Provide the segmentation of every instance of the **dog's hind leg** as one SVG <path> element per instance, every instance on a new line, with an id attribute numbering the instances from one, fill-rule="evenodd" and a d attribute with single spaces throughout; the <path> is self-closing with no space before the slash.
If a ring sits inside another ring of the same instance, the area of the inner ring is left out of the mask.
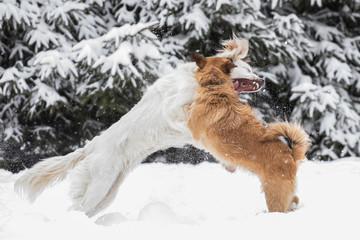
<path id="1" fill-rule="evenodd" d="M 269 212 L 285 212 L 289 210 L 292 202 L 296 202 L 298 198 L 294 196 L 294 182 L 290 180 L 276 179 L 267 179 L 262 181 L 262 185 L 265 195 L 267 207 Z"/>
<path id="2" fill-rule="evenodd" d="M 191 105 L 189 104 L 185 104 L 187 105 L 184 105 L 183 109 L 185 114 L 186 120 L 188 120 L 190 115 L 191 107 Z"/>
<path id="3" fill-rule="evenodd" d="M 116 197 L 119 187 L 130 171 L 139 165 L 148 153 L 135 150 L 133 156 L 121 148 L 120 151 L 109 151 L 107 153 L 102 153 L 90 154 L 86 160 L 79 164 L 72 177 L 70 194 L 73 199 L 74 204 L 72 208 L 78 210 L 85 212 L 89 217 L 93 216 L 111 204 Z"/>
<path id="4" fill-rule="evenodd" d="M 128 161 L 124 154 L 121 157 L 118 151 L 113 152 L 109 151 L 106 157 L 101 158 L 101 156 L 105 156 L 105 153 L 97 154 L 90 154 L 87 159 L 79 164 L 72 175 L 71 182 L 70 196 L 72 197 L 74 204 L 72 208 L 76 210 L 84 211 L 89 217 L 94 215 L 109 205 L 115 197 L 120 184 L 130 171 L 141 163 L 141 160 L 136 161 L 136 157 L 132 157 L 132 161 Z M 142 159 L 141 155 L 138 159 Z"/>
<path id="5" fill-rule="evenodd" d="M 77 178 L 72 181 L 72 185 L 71 187 L 70 194 L 73 199 L 74 204 L 73 204 L 72 208 L 76 210 L 84 211 L 88 216 L 94 216 L 96 207 L 107 197 L 108 193 L 113 186 L 117 179 L 119 174 L 121 174 L 122 170 L 114 168 L 112 171 L 108 171 L 105 173 L 93 174 L 89 169 L 85 168 L 81 170 L 83 172 L 83 176 L 87 176 L 87 178 Z M 87 165 L 83 167 L 88 167 Z M 79 174 L 77 171 L 77 175 Z"/>
<path id="6" fill-rule="evenodd" d="M 86 214 L 90 217 L 94 216 L 95 215 L 107 207 L 114 201 L 116 196 L 117 196 L 118 191 L 121 184 L 126 177 L 129 171 L 130 170 L 125 170 L 121 172 L 120 172 L 118 176 L 111 187 L 108 192 L 100 202 L 94 207 L 86 212 Z"/>

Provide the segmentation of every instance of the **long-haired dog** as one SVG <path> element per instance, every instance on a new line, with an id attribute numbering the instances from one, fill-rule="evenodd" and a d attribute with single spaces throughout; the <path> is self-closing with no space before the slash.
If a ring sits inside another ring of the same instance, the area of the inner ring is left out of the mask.
<path id="1" fill-rule="evenodd" d="M 173 72 L 157 80 L 152 86 L 148 88 L 140 102 L 118 121 L 100 135 L 94 138 L 83 147 L 64 156 L 58 156 L 45 159 L 26 171 L 15 183 L 15 190 L 19 193 L 27 196 L 32 202 L 48 186 L 63 180 L 70 171 L 70 195 L 74 204 L 73 208 L 84 212 L 89 216 L 93 216 L 106 207 L 113 201 L 120 185 L 129 172 L 138 165 L 148 156 L 156 151 L 172 147 L 179 147 L 193 143 L 191 132 L 187 126 L 183 106 L 192 103 L 196 89 L 198 85 L 194 78 L 194 73 L 198 67 L 193 63 L 187 63 L 177 67 Z M 248 41 L 234 38 L 223 43 L 224 48 L 217 55 L 233 60 L 238 66 L 232 70 L 233 87 L 237 92 L 244 91 L 254 91 L 260 88 L 263 83 L 252 71 L 249 65 L 241 60 L 247 56 L 248 48 Z"/>
<path id="2" fill-rule="evenodd" d="M 270 124 L 267 129 L 254 115 L 250 106 L 239 101 L 238 97 L 234 91 L 230 71 L 237 66 L 227 59 L 218 57 L 204 57 L 199 54 L 193 54 L 192 56 L 198 67 L 195 78 L 200 87 L 196 91 L 193 103 L 184 107 L 187 117 L 187 122 L 195 141 L 199 141 L 203 146 L 219 160 L 224 162 L 228 165 L 240 166 L 257 174 L 261 180 L 269 212 L 284 212 L 289 210 L 292 202 L 298 203 L 298 198 L 294 195 L 295 181 L 298 163 L 305 157 L 306 151 L 310 144 L 308 136 L 298 124 L 281 122 Z M 290 147 L 278 138 L 282 136 L 288 138 L 291 143 Z"/>

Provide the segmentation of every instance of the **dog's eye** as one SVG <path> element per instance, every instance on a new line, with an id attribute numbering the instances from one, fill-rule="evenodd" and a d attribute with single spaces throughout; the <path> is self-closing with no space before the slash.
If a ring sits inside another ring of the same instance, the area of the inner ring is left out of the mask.
<path id="1" fill-rule="evenodd" d="M 233 59 L 231 58 L 228 60 L 232 63 L 233 63 Z"/>

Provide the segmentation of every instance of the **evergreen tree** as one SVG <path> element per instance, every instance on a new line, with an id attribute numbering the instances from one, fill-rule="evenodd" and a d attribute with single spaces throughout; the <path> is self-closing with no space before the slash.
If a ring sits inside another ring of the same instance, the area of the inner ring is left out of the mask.
<path id="1" fill-rule="evenodd" d="M 7 149 L 4 158 L 7 168 L 17 171 L 34 163 L 41 157 L 69 152 L 83 144 L 85 140 L 93 137 L 103 129 L 108 127 L 131 108 L 140 99 L 145 87 L 156 79 L 162 57 L 160 44 L 156 37 L 149 29 L 155 23 L 117 24 L 113 10 L 114 6 L 111 1 L 65 1 L 59 0 L 43 1 L 39 0 L 23 1 L 7 0 L 0 4 L 0 23 L 2 27 L 0 34 L 0 49 L 1 53 L 0 66 L 0 109 L 1 123 L 4 129 L 3 134 L 2 149 Z"/>
<path id="2" fill-rule="evenodd" d="M 360 151 L 360 114 L 359 110 L 360 82 L 358 77 L 360 72 L 360 14 L 360 3 L 352 1 L 323 1 L 304 2 L 292 4 L 297 15 L 301 16 L 306 29 L 306 35 L 311 41 L 312 48 L 304 52 L 305 59 L 296 63 L 292 67 L 292 76 L 293 83 L 291 100 L 297 100 L 293 115 L 297 118 L 302 117 L 305 125 L 313 140 L 314 145 L 310 156 L 322 159 L 334 159 L 345 156 L 358 156 Z"/>

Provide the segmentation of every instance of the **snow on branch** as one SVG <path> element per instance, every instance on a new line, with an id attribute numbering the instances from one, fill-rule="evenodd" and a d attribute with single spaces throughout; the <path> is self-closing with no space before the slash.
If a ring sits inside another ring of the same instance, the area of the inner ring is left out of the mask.
<path id="1" fill-rule="evenodd" d="M 27 4 L 25 0 L 24 2 L 26 3 L 20 3 L 20 5 L 14 0 L 7 0 L 0 2 L 0 24 L 3 26 L 4 22 L 11 21 L 15 29 L 17 24 L 19 25 L 23 23 L 24 23 L 29 26 L 31 26 L 31 20 L 32 16 L 30 11 L 27 11 L 30 9 L 23 9 L 24 5 L 26 7 L 30 7 L 31 5 L 32 4 Z"/>
<path id="2" fill-rule="evenodd" d="M 78 75 L 77 70 L 74 64 L 71 60 L 66 52 L 61 52 L 58 50 L 50 50 L 48 51 L 44 51 L 39 53 L 35 56 L 34 61 L 32 65 L 39 71 L 39 75 L 40 79 L 45 80 L 43 79 L 49 78 L 50 75 L 54 73 L 54 71 L 58 73 L 62 78 L 67 78 L 71 74 L 76 77 Z"/>
<path id="3" fill-rule="evenodd" d="M 49 21 L 55 21 L 53 20 L 62 21 L 65 25 L 69 25 L 72 20 L 71 18 L 74 18 L 78 22 L 81 18 L 78 17 L 78 15 L 82 15 L 82 11 L 87 8 L 89 8 L 89 5 L 84 3 L 80 3 L 71 1 L 72 2 L 65 2 L 65 4 L 62 4 L 58 6 L 51 11 L 46 15 L 46 19 Z M 78 12 L 78 14 L 74 13 Z"/>
<path id="4" fill-rule="evenodd" d="M 303 34 L 304 25 L 300 19 L 294 14 L 290 14 L 286 16 L 283 16 L 274 12 L 273 12 L 275 23 L 276 28 L 279 33 L 283 36 L 288 38 L 292 36 L 292 35 Z"/>
<path id="5" fill-rule="evenodd" d="M 29 43 L 30 45 L 35 44 L 35 50 L 36 52 L 43 47 L 44 48 L 49 48 L 52 44 L 59 47 L 59 43 L 57 34 L 53 33 L 49 27 L 48 25 L 43 22 L 40 22 L 35 29 L 29 31 L 25 37 L 25 38 Z"/>
<path id="6" fill-rule="evenodd" d="M 204 12 L 199 3 L 198 5 L 193 6 L 192 11 L 188 13 L 186 13 L 181 17 L 179 18 L 179 22 L 183 25 L 185 29 L 189 29 L 192 25 L 194 27 L 199 36 L 203 34 L 208 32 L 210 25 L 211 22 Z"/>
<path id="7" fill-rule="evenodd" d="M 140 79 L 143 73 L 157 68 L 155 63 L 163 58 L 162 57 L 159 51 L 160 47 L 156 36 L 148 30 L 150 28 L 156 26 L 159 22 L 150 22 L 148 23 L 139 23 L 134 25 L 126 24 L 120 27 L 114 27 L 107 33 L 95 39 L 84 40 L 77 44 L 72 48 L 76 61 L 85 63 L 92 69 L 100 68 L 100 72 L 104 74 L 108 72 L 112 75 L 116 75 L 124 80 L 130 75 L 130 80 L 135 87 L 137 84 L 135 78 Z M 107 88 L 112 84 L 106 84 Z"/>
<path id="8" fill-rule="evenodd" d="M 56 103 L 60 101 L 60 102 L 67 103 L 67 101 L 65 97 L 59 95 L 57 91 L 53 88 L 45 84 L 38 79 L 34 80 L 35 86 L 33 89 L 33 93 L 30 100 L 30 105 L 33 106 L 30 111 L 30 115 L 34 114 L 34 111 L 36 111 L 36 105 L 37 105 L 42 101 L 46 103 L 46 108 L 52 106 Z"/>

